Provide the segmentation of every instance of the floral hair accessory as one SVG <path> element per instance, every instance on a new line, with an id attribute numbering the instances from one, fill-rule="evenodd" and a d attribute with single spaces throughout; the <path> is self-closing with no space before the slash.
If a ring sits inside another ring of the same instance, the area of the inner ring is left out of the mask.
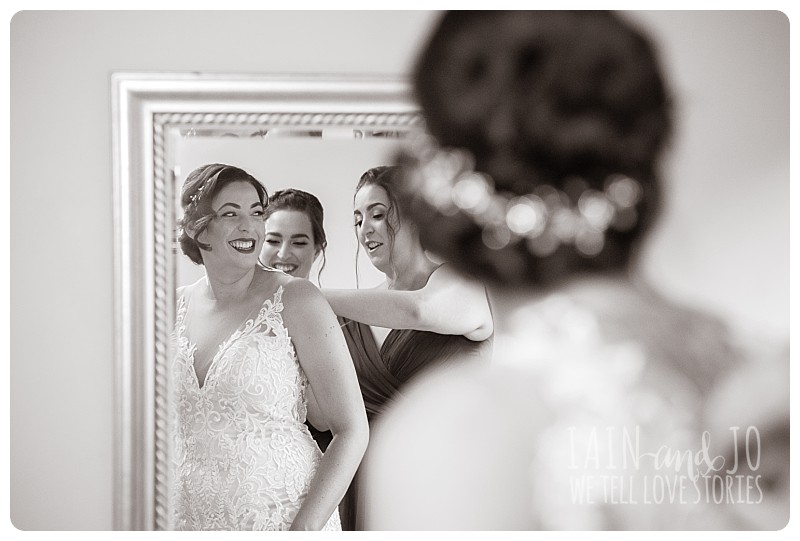
<path id="1" fill-rule="evenodd" d="M 212 177 L 207 178 L 200 187 L 199 187 L 195 193 L 189 196 L 189 201 L 190 205 L 197 206 L 204 190 Z"/>
<path id="2" fill-rule="evenodd" d="M 594 257 L 603 250 L 607 230 L 627 231 L 636 224 L 638 217 L 635 207 L 642 195 L 642 188 L 639 182 L 623 174 L 610 174 L 605 178 L 603 191 L 591 189 L 585 179 L 577 176 L 564 179 L 564 186 L 574 186 L 573 197 L 549 184 L 540 184 L 531 193 L 520 195 L 498 190 L 489 175 L 475 170 L 475 159 L 469 151 L 459 148 L 440 147 L 433 137 L 426 134 L 412 141 L 407 153 L 411 160 L 408 174 L 409 192 L 415 197 L 420 197 L 444 216 L 452 216 L 460 212 L 470 216 L 482 229 L 482 241 L 488 248 L 498 250 L 516 242 L 526 242 L 528 250 L 535 255 L 543 257 L 551 254 L 561 245 L 573 244 L 580 254 L 586 257 Z"/>
<path id="3" fill-rule="evenodd" d="M 184 214 L 188 215 L 196 211 L 200 202 L 200 200 L 204 190 L 208 185 L 212 177 L 210 177 L 205 180 L 195 192 L 189 196 L 189 201 L 185 209 Z M 179 234 L 181 234 L 186 230 L 183 224 L 179 224 L 177 229 Z"/>

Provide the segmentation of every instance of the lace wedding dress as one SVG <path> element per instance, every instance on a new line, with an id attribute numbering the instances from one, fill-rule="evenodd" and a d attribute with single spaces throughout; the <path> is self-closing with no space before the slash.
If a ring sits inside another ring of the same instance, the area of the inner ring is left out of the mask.
<path id="1" fill-rule="evenodd" d="M 194 346 L 185 335 L 186 299 L 183 295 L 178 300 L 176 324 L 177 352 L 173 373 L 176 405 L 176 435 L 173 453 L 175 464 L 172 499 L 174 527 L 180 530 L 285 530 L 289 528 L 305 497 L 319 464 L 321 453 L 305 425 L 307 379 L 300 365 L 281 315 L 282 309 L 282 285 L 261 307 L 256 317 L 247 321 L 219 347 L 201 387 L 194 368 Z M 325 530 L 341 530 L 339 515 L 336 511 L 325 524 Z"/>
<path id="2" fill-rule="evenodd" d="M 550 530 L 596 529 L 649 530 L 691 528 L 714 503 L 706 504 L 714 487 L 702 475 L 713 476 L 705 462 L 694 463 L 703 441 L 700 417 L 704 402 L 718 377 L 738 362 L 738 353 L 730 346 L 725 328 L 717 320 L 678 307 L 628 286 L 591 280 L 581 286 L 527 299 L 521 295 L 496 303 L 499 325 L 491 365 L 472 363 L 432 372 L 421 378 L 385 413 L 373 431 L 365 463 L 367 528 L 381 530 Z M 730 439 L 727 427 L 712 434 L 713 441 Z"/>

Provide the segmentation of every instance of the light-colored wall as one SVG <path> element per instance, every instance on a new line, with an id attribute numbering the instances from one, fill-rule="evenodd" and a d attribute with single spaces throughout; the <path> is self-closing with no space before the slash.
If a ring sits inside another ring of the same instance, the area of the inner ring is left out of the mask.
<path id="1" fill-rule="evenodd" d="M 646 271 L 658 285 L 682 301 L 718 312 L 728 318 L 740 332 L 753 332 L 786 337 L 789 328 L 789 20 L 782 12 L 696 11 L 692 12 L 638 12 L 632 16 L 647 26 L 658 44 L 676 96 L 677 125 L 671 155 L 664 172 L 667 193 L 666 210 L 643 258 Z"/>
<path id="2" fill-rule="evenodd" d="M 11 22 L 11 424 L 11 519 L 16 528 L 44 530 L 100 530 L 112 528 L 113 368 L 113 252 L 110 74 L 115 71 L 161 71 L 404 74 L 436 14 L 421 12 L 354 12 L 19 12 Z M 630 15 L 653 32 L 679 95 L 679 131 L 667 172 L 670 188 L 667 212 L 646 260 L 648 273 L 673 294 L 758 330 L 781 336 L 788 335 L 788 21 L 778 12 L 643 12 Z"/>

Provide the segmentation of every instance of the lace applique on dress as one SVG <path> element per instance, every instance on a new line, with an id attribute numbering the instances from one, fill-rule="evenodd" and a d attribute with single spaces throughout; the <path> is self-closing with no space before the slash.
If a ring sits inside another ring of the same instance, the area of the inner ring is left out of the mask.
<path id="1" fill-rule="evenodd" d="M 185 335 L 186 298 L 179 298 L 175 330 L 176 356 L 172 372 L 175 394 L 176 432 L 173 451 L 174 471 L 172 506 L 174 528 L 182 530 L 288 530 L 300 507 L 318 467 L 321 455 L 305 425 L 307 379 L 299 363 L 281 314 L 283 307 L 281 285 L 271 299 L 266 300 L 255 317 L 247 321 L 219 347 L 207 372 L 203 386 L 199 386 L 193 365 L 195 348 Z M 342 528 L 336 511 L 324 526 L 327 531 Z"/>
<path id="2" fill-rule="evenodd" d="M 680 502 L 697 496 L 692 484 L 698 468 L 685 457 L 698 450 L 700 439 L 695 412 L 699 412 L 702 399 L 697 386 L 636 330 L 641 325 L 658 325 L 662 334 L 671 332 L 666 319 L 652 316 L 638 320 L 626 313 L 601 317 L 596 311 L 567 295 L 552 294 L 536 305 L 522 307 L 513 314 L 510 333 L 500 341 L 505 347 L 497 353 L 498 364 L 532 375 L 530 393 L 536 397 L 535 406 L 548 421 L 531 430 L 536 433 L 535 453 L 527 471 L 531 483 L 533 527 L 550 530 L 580 529 L 674 529 L 678 517 L 684 517 Z M 631 331 L 627 337 L 609 336 L 605 329 L 616 325 L 615 317 Z M 663 497 L 657 490 L 667 486 L 674 492 Z"/>

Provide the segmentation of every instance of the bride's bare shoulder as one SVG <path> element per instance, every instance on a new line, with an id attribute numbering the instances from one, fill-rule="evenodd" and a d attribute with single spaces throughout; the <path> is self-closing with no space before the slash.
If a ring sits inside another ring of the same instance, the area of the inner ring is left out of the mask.
<path id="1" fill-rule="evenodd" d="M 284 302 L 289 301 L 312 301 L 317 297 L 322 298 L 318 288 L 308 280 L 302 278 L 298 278 L 274 269 L 266 268 L 259 271 L 259 289 L 265 295 L 272 295 L 280 289 L 282 289 L 281 297 Z"/>

